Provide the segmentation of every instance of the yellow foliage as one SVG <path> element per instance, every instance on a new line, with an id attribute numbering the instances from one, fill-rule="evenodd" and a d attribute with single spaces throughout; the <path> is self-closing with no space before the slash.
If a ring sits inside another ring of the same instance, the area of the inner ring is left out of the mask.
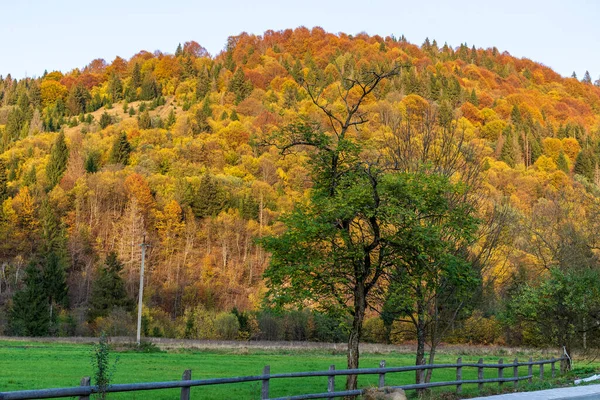
<path id="1" fill-rule="evenodd" d="M 552 172 L 556 170 L 557 166 L 553 159 L 547 156 L 543 155 L 542 155 L 535 161 L 534 166 L 538 171 L 545 172 Z"/>

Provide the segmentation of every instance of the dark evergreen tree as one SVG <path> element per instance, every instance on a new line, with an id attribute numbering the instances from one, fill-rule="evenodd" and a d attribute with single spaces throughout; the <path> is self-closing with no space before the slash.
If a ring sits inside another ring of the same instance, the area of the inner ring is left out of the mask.
<path id="1" fill-rule="evenodd" d="M 581 175 L 592 181 L 594 176 L 594 166 L 595 164 L 593 158 L 593 153 L 589 151 L 583 150 L 578 155 L 575 161 L 575 164 L 573 170 L 574 174 Z"/>
<path id="2" fill-rule="evenodd" d="M 119 163 L 127 166 L 129 160 L 129 156 L 132 150 L 131 145 L 128 140 L 125 132 L 122 132 L 117 138 L 113 144 L 110 159 L 112 163 Z"/>
<path id="3" fill-rule="evenodd" d="M 142 82 L 141 69 L 140 64 L 136 62 L 134 65 L 130 82 L 132 87 L 134 90 L 140 87 Z"/>
<path id="4" fill-rule="evenodd" d="M 561 150 L 557 160 L 557 165 L 558 169 L 566 173 L 567 174 L 569 174 L 569 167 L 567 159 L 565 155 L 564 151 Z"/>
<path id="5" fill-rule="evenodd" d="M 582 80 L 582 82 L 586 84 L 590 84 L 592 83 L 592 79 L 590 75 L 589 71 L 586 70 L 584 76 Z"/>
<path id="6" fill-rule="evenodd" d="M 128 311 L 133 311 L 134 302 L 128 297 L 125 287 L 125 283 L 120 274 L 123 268 L 123 264 L 118 260 L 116 252 L 113 251 L 107 255 L 104 264 L 97 270 L 95 279 L 92 284 L 91 295 L 88 313 L 88 321 L 91 322 L 99 317 L 107 317 L 114 308 L 122 308 Z"/>
<path id="7" fill-rule="evenodd" d="M 48 336 L 50 327 L 50 319 L 49 306 L 43 285 L 43 276 L 33 261 L 28 266 L 25 272 L 24 287 L 15 293 L 11 310 L 9 316 L 9 331 L 12 335 L 23 336 Z"/>
<path id="8" fill-rule="evenodd" d="M 197 218 L 201 218 L 215 216 L 226 207 L 228 200 L 227 194 L 225 191 L 212 176 L 208 174 L 203 174 L 200 184 L 193 192 L 193 197 L 190 202 L 193 211 Z"/>
<path id="9" fill-rule="evenodd" d="M 48 182 L 48 190 L 51 190 L 60 180 L 66 170 L 69 155 L 69 151 L 66 144 L 64 133 L 60 131 L 52 147 L 50 155 L 50 159 L 46 167 L 46 174 Z"/>
<path id="10" fill-rule="evenodd" d="M 212 110 L 210 102 L 208 97 L 206 97 L 203 102 L 201 107 L 197 109 L 195 115 L 193 128 L 193 132 L 196 134 L 205 132 L 209 133 L 211 132 L 211 128 L 208 122 L 208 118 L 212 118 Z"/>
<path id="11" fill-rule="evenodd" d="M 140 98 L 142 100 L 151 100 L 157 97 L 161 94 L 161 90 L 160 86 L 156 81 L 154 77 L 150 74 L 146 74 L 146 75 L 141 85 L 141 89 Z"/>
<path id="12" fill-rule="evenodd" d="M 112 102 L 116 102 L 120 101 L 123 97 L 123 86 L 121 80 L 117 74 L 112 74 L 109 81 L 108 88 L 109 95 Z"/>
<path id="13" fill-rule="evenodd" d="M 179 43 L 176 49 L 175 54 L 176 57 L 181 56 L 183 53 L 183 51 L 181 43 Z"/>
<path id="14" fill-rule="evenodd" d="M 105 129 L 107 127 L 112 124 L 112 117 L 105 111 L 101 116 L 99 122 L 101 129 Z"/>
<path id="15" fill-rule="evenodd" d="M 476 94 L 475 89 L 472 89 L 469 99 L 469 102 L 474 105 L 477 106 L 479 106 L 479 102 Z"/>
<path id="16" fill-rule="evenodd" d="M 211 80 L 207 69 L 205 67 L 200 74 L 197 81 L 196 90 L 196 99 L 200 100 L 204 98 L 210 91 L 211 87 Z"/>
<path id="17" fill-rule="evenodd" d="M 231 79 L 229 83 L 228 90 L 235 94 L 235 104 L 238 104 L 242 101 L 249 96 L 253 89 L 252 83 L 248 80 L 246 80 L 245 75 L 242 68 L 238 68 L 235 72 Z"/>
<path id="18" fill-rule="evenodd" d="M 84 165 L 85 170 L 89 173 L 93 173 L 97 172 L 100 168 L 100 153 L 97 151 L 92 151 L 87 154 Z"/>
<path id="19" fill-rule="evenodd" d="M 176 120 L 176 116 L 174 111 L 175 110 L 171 109 L 166 121 L 165 122 L 165 126 L 167 129 L 171 127 L 175 124 Z"/>
<path id="20" fill-rule="evenodd" d="M 8 196 L 8 190 L 7 185 L 8 181 L 6 164 L 5 163 L 3 159 L 0 159 L 0 205 Z"/>
<path id="21" fill-rule="evenodd" d="M 88 104 L 91 100 L 91 96 L 88 90 L 81 84 L 77 84 L 72 87 L 69 93 L 67 100 L 67 106 L 71 113 L 71 115 L 79 115 L 79 114 L 87 111 Z"/>
<path id="22" fill-rule="evenodd" d="M 500 160 L 504 162 L 511 167 L 515 167 L 517 159 L 512 131 L 510 127 L 504 132 L 505 140 L 501 150 L 500 156 Z"/>

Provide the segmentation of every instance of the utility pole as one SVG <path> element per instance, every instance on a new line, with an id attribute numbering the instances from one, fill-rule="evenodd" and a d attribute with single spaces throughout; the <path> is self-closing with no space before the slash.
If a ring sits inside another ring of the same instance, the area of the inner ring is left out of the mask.
<path id="1" fill-rule="evenodd" d="M 150 246 L 145 242 L 145 234 L 143 238 L 143 243 L 140 245 L 142 249 L 141 261 L 140 278 L 139 290 L 138 309 L 137 332 L 137 344 L 139 347 L 141 340 L 141 328 L 142 308 L 143 298 L 144 278 L 145 256 L 146 248 Z"/>

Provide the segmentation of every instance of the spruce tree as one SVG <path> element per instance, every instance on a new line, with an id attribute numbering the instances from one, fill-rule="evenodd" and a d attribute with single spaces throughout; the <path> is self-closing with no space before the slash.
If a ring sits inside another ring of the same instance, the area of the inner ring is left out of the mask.
<path id="1" fill-rule="evenodd" d="M 506 133 L 506 139 L 501 150 L 500 156 L 500 160 L 504 162 L 511 167 L 515 167 L 516 161 L 516 155 L 512 130 L 509 128 Z"/>
<path id="2" fill-rule="evenodd" d="M 590 84 L 592 83 L 592 79 L 590 75 L 589 71 L 586 70 L 584 76 L 582 80 L 582 82 L 586 84 Z"/>
<path id="3" fill-rule="evenodd" d="M 198 108 L 195 114 L 195 123 L 193 127 L 193 131 L 195 134 L 204 132 L 211 133 L 211 128 L 209 124 L 207 119 L 212 117 L 212 110 L 210 102 L 208 97 L 206 97 L 203 102 L 201 108 Z"/>
<path id="4" fill-rule="evenodd" d="M 211 84 L 211 80 L 207 69 L 205 67 L 200 74 L 197 81 L 196 90 L 196 99 L 200 100 L 204 98 L 210 91 Z"/>
<path id="5" fill-rule="evenodd" d="M 8 181 L 7 170 L 5 163 L 3 159 L 0 159 L 0 205 L 8 196 L 8 190 L 7 185 Z"/>
<path id="6" fill-rule="evenodd" d="M 253 86 L 251 82 L 246 80 L 245 75 L 242 68 L 238 68 L 235 72 L 229 83 L 228 90 L 235 94 L 235 104 L 238 104 L 242 101 L 249 96 L 253 89 Z"/>
<path id="7" fill-rule="evenodd" d="M 592 181 L 594 176 L 594 170 L 593 153 L 584 150 L 580 152 L 576 158 L 575 164 L 573 170 L 574 174 L 581 175 Z"/>
<path id="8" fill-rule="evenodd" d="M 135 89 L 139 88 L 142 82 L 141 72 L 141 68 L 139 64 L 139 63 L 136 62 L 133 69 L 130 83 L 133 88 L 135 93 Z"/>
<path id="9" fill-rule="evenodd" d="M 569 174 L 569 167 L 567 159 L 565 155 L 564 151 L 561 150 L 558 157 L 557 162 L 557 168 L 567 174 Z"/>
<path id="10" fill-rule="evenodd" d="M 222 189 L 214 178 L 208 174 L 204 174 L 202 178 L 199 186 L 193 195 L 193 199 L 191 199 L 191 207 L 196 217 L 201 218 L 215 216 L 226 207 L 227 201 L 227 193 Z"/>
<path id="11" fill-rule="evenodd" d="M 45 336 L 49 335 L 50 319 L 49 306 L 43 285 L 43 280 L 42 275 L 34 262 L 30 263 L 25 271 L 24 287 L 15 293 L 13 297 L 13 303 L 9 315 L 9 331 L 12 335 L 23 336 Z"/>
<path id="12" fill-rule="evenodd" d="M 123 87 L 122 82 L 118 75 L 112 74 L 109 81 L 108 90 L 110 96 L 111 102 L 116 102 L 120 101 L 123 97 Z"/>
<path id="13" fill-rule="evenodd" d="M 176 116 L 174 111 L 175 110 L 171 109 L 166 121 L 165 122 L 165 126 L 167 129 L 171 127 L 175 124 L 176 120 Z"/>
<path id="14" fill-rule="evenodd" d="M 112 163 L 119 163 L 127 166 L 129 160 L 129 156 L 132 150 L 131 146 L 124 131 L 123 133 L 122 131 L 113 144 L 110 159 Z"/>
<path id="15" fill-rule="evenodd" d="M 472 89 L 469 100 L 470 103 L 476 106 L 479 106 L 479 102 L 476 94 L 475 89 Z"/>
<path id="16" fill-rule="evenodd" d="M 104 264 L 96 271 L 96 278 L 92 284 L 92 290 L 88 313 L 88 321 L 91 322 L 99 317 L 107 317 L 114 308 L 123 308 L 128 311 L 132 311 L 134 303 L 127 295 L 125 287 L 125 283 L 120 274 L 123 268 L 123 264 L 118 260 L 116 252 L 113 251 L 107 255 Z"/>
<path id="17" fill-rule="evenodd" d="M 65 171 L 66 171 L 69 153 L 65 140 L 65 136 L 63 132 L 60 132 L 57 137 L 52 147 L 49 161 L 46 167 L 46 174 L 48 182 L 48 190 L 50 190 L 56 186 L 62 177 Z"/>
<path id="18" fill-rule="evenodd" d="M 112 119 L 110 115 L 105 111 L 101 116 L 99 122 L 101 129 L 105 129 L 107 127 L 112 124 Z"/>

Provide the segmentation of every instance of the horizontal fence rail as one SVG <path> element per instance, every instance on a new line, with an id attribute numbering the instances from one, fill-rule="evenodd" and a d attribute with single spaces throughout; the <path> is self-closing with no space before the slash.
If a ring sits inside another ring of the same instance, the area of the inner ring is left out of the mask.
<path id="1" fill-rule="evenodd" d="M 336 370 L 333 364 L 327 371 L 316 371 L 270 374 L 270 366 L 265 366 L 262 375 L 195 380 L 191 379 L 191 370 L 185 370 L 181 381 L 154 382 L 123 384 L 115 384 L 108 387 L 106 391 L 111 393 L 149 390 L 172 389 L 181 388 L 181 400 L 190 400 L 190 387 L 241 383 L 246 382 L 262 382 L 261 399 L 266 400 L 281 400 L 285 399 L 294 400 L 317 399 L 359 395 L 364 393 L 366 389 L 335 391 L 335 377 L 351 375 L 379 375 L 378 388 L 386 387 L 385 382 L 386 374 L 394 373 L 440 369 L 456 369 L 457 380 L 453 381 L 420 383 L 396 386 L 386 386 L 394 389 L 415 390 L 449 386 L 456 386 L 457 393 L 461 392 L 463 384 L 477 384 L 480 391 L 485 383 L 498 383 L 499 387 L 504 383 L 512 383 L 516 389 L 519 381 L 525 380 L 532 381 L 533 375 L 533 366 L 540 365 L 539 378 L 544 379 L 544 364 L 550 364 L 553 379 L 556 372 L 555 363 L 560 362 L 566 362 L 565 357 L 547 360 L 520 362 L 516 359 L 511 363 L 504 363 L 501 358 L 498 363 L 491 363 L 485 364 L 481 358 L 478 363 L 463 363 L 460 357 L 455 364 L 443 364 L 421 365 L 398 367 L 385 367 L 385 361 L 380 362 L 380 368 L 367 368 Z M 0 392 L 0 400 L 16 400 L 70 397 L 79 396 L 80 400 L 88 400 L 91 395 L 99 392 L 98 387 L 90 384 L 89 377 L 84 377 L 78 387 L 17 391 L 9 392 Z M 269 398 L 269 384 L 271 379 L 302 378 L 308 377 L 327 377 L 327 392 L 298 395 L 274 398 Z M 462 368 L 477 368 L 478 379 L 462 380 Z M 490 378 L 484 379 L 484 369 L 497 369 L 499 378 Z M 518 367 L 528 367 L 528 373 L 524 376 L 518 376 Z M 512 377 L 504 377 L 504 370 L 512 368 Z"/>

